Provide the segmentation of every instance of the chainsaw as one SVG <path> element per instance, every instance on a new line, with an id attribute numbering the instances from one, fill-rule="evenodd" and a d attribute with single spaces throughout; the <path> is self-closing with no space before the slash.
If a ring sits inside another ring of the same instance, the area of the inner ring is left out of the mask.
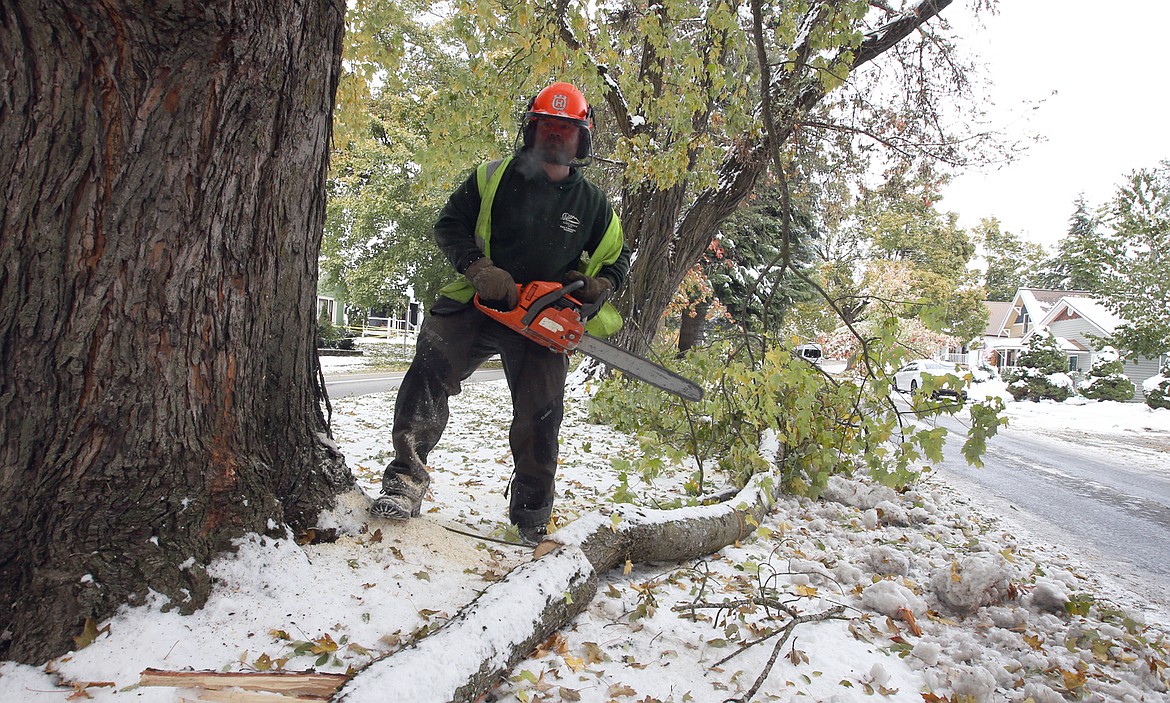
<path id="1" fill-rule="evenodd" d="M 581 351 L 621 371 L 686 400 L 697 401 L 702 399 L 703 389 L 691 381 L 659 365 L 584 332 L 584 323 L 600 309 L 605 296 L 593 303 L 584 304 L 570 294 L 584 285 L 580 280 L 563 285 L 555 282 L 535 281 L 527 284 L 517 284 L 520 302 L 514 309 L 506 311 L 498 310 L 481 301 L 477 293 L 474 298 L 474 305 L 486 315 L 507 327 L 552 350 L 567 355 L 574 351 Z"/>

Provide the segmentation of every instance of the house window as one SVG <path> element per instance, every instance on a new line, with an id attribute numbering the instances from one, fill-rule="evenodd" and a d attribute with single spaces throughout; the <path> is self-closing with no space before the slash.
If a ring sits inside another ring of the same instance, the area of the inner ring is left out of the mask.
<path id="1" fill-rule="evenodd" d="M 1068 358 L 1068 371 L 1073 372 L 1077 371 L 1079 367 L 1079 357 L 1071 354 Z"/>
<path id="2" fill-rule="evenodd" d="M 318 297 L 317 300 L 317 319 L 320 320 L 324 317 L 332 323 L 334 320 L 335 301 L 332 298 Z"/>

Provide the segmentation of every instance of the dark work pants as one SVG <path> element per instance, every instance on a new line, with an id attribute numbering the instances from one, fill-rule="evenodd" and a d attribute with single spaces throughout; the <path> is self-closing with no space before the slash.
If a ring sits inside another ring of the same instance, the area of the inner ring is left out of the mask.
<path id="1" fill-rule="evenodd" d="M 396 457 L 387 469 L 425 483 L 429 481 L 425 470 L 428 454 L 438 442 L 449 419 L 448 397 L 460 393 L 462 383 L 485 361 L 496 353 L 500 354 L 511 395 L 513 410 L 510 439 L 516 475 L 512 488 L 510 520 L 522 525 L 547 522 L 551 510 L 558 453 L 558 437 L 563 415 L 564 387 L 568 369 L 568 358 L 527 339 L 470 306 L 452 314 L 432 314 L 425 319 L 419 334 L 414 359 L 402 382 L 397 396 L 392 437 Z"/>

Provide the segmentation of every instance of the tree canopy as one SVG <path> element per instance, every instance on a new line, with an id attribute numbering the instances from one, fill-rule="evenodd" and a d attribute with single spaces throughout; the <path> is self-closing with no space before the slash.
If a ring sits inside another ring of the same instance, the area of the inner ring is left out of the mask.
<path id="1" fill-rule="evenodd" d="M 1149 357 L 1156 357 L 1170 350 L 1170 161 L 1163 161 L 1157 168 L 1139 169 L 1130 174 L 1105 209 L 1105 222 L 1111 230 L 1104 247 L 1107 267 L 1103 283 L 1103 295 L 1106 305 L 1125 321 L 1114 331 L 1115 346 Z"/>
<path id="2" fill-rule="evenodd" d="M 578 83 L 595 106 L 598 161 L 591 175 L 611 191 L 622 215 L 628 241 L 637 253 L 630 280 L 617 301 L 629 322 L 620 341 L 636 350 L 645 345 L 684 276 L 706 251 L 713 234 L 754 189 L 776 154 L 787 160 L 841 133 L 895 146 L 901 154 L 962 161 L 965 154 L 942 124 L 938 102 L 966 90 L 964 65 L 947 37 L 945 24 L 927 26 L 951 0 L 921 0 L 896 7 L 849 0 L 814 4 L 744 5 L 673 0 L 649 5 L 633 2 L 607 4 L 462 2 L 428 6 L 425 27 L 370 0 L 355 8 L 399 25 L 383 32 L 376 22 L 351 21 L 353 62 L 365 71 L 376 65 L 389 78 L 372 93 L 395 91 L 407 96 L 421 147 L 412 152 L 411 196 L 420 203 L 448 190 L 470 167 L 509 148 L 526 98 L 553 77 Z M 407 47 L 398 52 L 365 52 L 381 31 Z M 881 76 L 853 80 L 856 69 L 888 53 Z M 874 101 L 875 85 L 900 85 L 884 92 L 889 102 Z M 358 109 L 345 119 L 346 125 L 363 125 L 367 120 Z"/>
<path id="3" fill-rule="evenodd" d="M 1002 229 L 997 218 L 984 218 L 975 229 L 974 236 L 982 244 L 986 261 L 985 284 L 987 299 L 993 301 L 1010 302 L 1019 288 L 1029 286 L 1037 277 L 1036 269 L 1045 258 L 1044 248 L 1039 244 L 1023 241 L 1013 233 Z"/>

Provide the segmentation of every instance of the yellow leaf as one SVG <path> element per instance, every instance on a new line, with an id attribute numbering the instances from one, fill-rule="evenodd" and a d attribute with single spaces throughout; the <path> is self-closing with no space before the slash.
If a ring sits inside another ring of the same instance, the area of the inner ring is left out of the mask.
<path id="1" fill-rule="evenodd" d="M 1064 681 L 1065 685 L 1070 691 L 1074 691 L 1083 688 L 1086 682 L 1086 675 L 1082 672 L 1070 671 L 1062 669 L 1060 672 Z"/>
<path id="2" fill-rule="evenodd" d="M 608 658 L 598 644 L 591 642 L 585 642 L 584 644 L 586 651 L 585 661 L 590 664 L 605 662 Z"/>
<path id="3" fill-rule="evenodd" d="M 631 560 L 627 559 L 625 563 L 623 571 L 623 575 L 628 575 L 632 572 L 633 564 Z"/>
<path id="4" fill-rule="evenodd" d="M 103 633 L 110 634 L 110 627 L 108 624 L 100 629 L 96 627 L 96 622 L 91 618 L 87 617 L 81 634 L 73 638 L 78 650 L 91 644 Z"/>
<path id="5" fill-rule="evenodd" d="M 314 654 L 321 654 L 335 652 L 338 648 L 337 644 L 328 633 L 319 638 L 314 641 L 315 645 L 309 649 Z"/>
<path id="6" fill-rule="evenodd" d="M 798 595 L 805 597 L 811 597 L 816 596 L 818 590 L 814 587 L 805 585 L 797 585 L 795 589 Z"/>

